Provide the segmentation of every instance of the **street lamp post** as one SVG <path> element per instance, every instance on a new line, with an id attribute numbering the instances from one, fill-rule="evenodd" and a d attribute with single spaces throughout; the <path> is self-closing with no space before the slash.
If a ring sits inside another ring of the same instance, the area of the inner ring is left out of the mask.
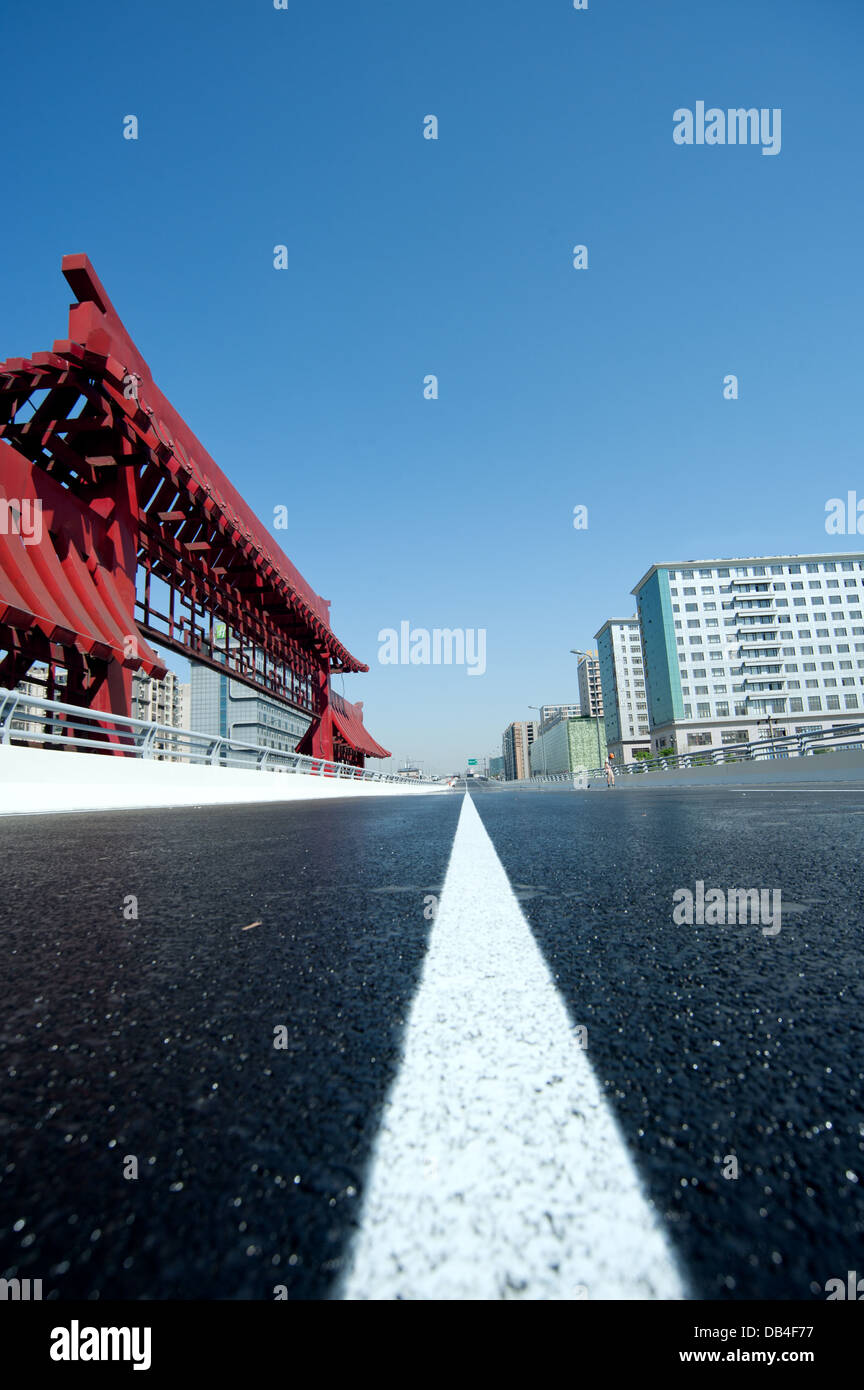
<path id="1" fill-rule="evenodd" d="M 544 779 L 547 775 L 547 767 L 546 760 L 545 741 L 543 744 L 543 755 Z M 528 708 L 535 710 L 542 715 L 542 707 L 538 707 L 529 705 Z M 540 737 L 539 729 L 542 724 L 542 716 L 540 721 L 538 721 L 538 737 Z"/>
<path id="2" fill-rule="evenodd" d="M 598 741 L 598 766 L 602 766 L 602 748 L 600 730 L 600 716 L 598 712 L 595 717 L 596 721 L 596 729 Z M 593 660 L 590 653 L 576 649 L 570 649 L 571 653 L 577 655 L 577 657 L 583 657 L 587 660 Z M 590 683 L 588 686 L 590 700 Z"/>
<path id="3" fill-rule="evenodd" d="M 776 758 L 776 752 L 774 740 L 773 715 L 769 713 L 760 723 L 767 723 L 769 734 L 769 738 L 771 745 L 771 755 L 772 759 Z"/>

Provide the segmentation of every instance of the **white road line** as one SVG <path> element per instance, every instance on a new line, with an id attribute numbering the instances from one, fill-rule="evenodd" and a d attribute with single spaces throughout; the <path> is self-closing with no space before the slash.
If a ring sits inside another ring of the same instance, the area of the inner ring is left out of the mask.
<path id="1" fill-rule="evenodd" d="M 351 1265 L 340 1292 L 346 1299 L 674 1299 L 688 1296 L 589 1062 L 583 1049 L 474 804 L 466 794 L 420 984 L 407 1024 L 403 1061 L 385 1107 Z"/>

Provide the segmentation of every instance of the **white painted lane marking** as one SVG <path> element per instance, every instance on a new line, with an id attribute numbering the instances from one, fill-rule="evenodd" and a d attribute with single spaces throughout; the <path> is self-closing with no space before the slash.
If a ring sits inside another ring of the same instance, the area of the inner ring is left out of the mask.
<path id="1" fill-rule="evenodd" d="M 683 1283 L 589 1063 L 479 815 L 466 794 L 419 988 L 407 1023 L 403 1061 L 385 1107 L 351 1266 L 340 1293 L 346 1299 L 627 1299 L 687 1297 Z"/>

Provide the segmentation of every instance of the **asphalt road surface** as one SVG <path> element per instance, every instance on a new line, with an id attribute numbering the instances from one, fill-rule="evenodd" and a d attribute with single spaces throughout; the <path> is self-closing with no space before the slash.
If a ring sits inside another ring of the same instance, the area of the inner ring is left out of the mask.
<path id="1" fill-rule="evenodd" d="M 864 994 L 859 893 L 864 791 L 526 791 L 476 790 L 435 797 L 3 820 L 0 832 L 0 1277 L 42 1278 L 45 1298 L 825 1298 L 825 1282 L 860 1266 L 864 1220 Z M 758 924 L 676 925 L 672 895 L 697 884 L 780 890 L 783 926 L 770 936 Z"/>

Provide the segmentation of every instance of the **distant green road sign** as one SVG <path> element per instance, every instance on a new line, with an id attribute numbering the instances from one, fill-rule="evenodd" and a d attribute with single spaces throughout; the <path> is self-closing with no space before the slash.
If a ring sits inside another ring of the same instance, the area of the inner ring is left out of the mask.
<path id="1" fill-rule="evenodd" d="M 468 758 L 468 766 L 473 766 L 477 765 L 478 760 L 473 758 Z"/>

